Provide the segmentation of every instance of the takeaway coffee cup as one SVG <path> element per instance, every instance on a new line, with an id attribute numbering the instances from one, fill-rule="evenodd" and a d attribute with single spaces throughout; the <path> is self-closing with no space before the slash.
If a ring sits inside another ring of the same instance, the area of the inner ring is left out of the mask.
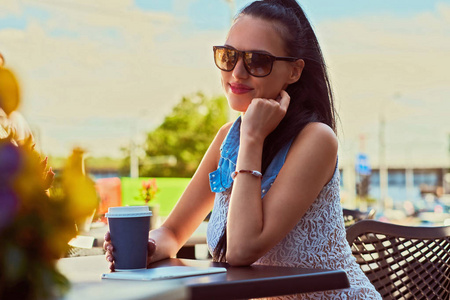
<path id="1" fill-rule="evenodd" d="M 113 254 L 115 262 L 115 271 L 126 271 L 140 269 L 145 269 L 147 265 L 147 252 L 148 236 L 151 212 L 147 206 L 126 206 L 122 207 L 110 207 L 106 216 L 108 219 L 111 241 L 113 245 Z"/>

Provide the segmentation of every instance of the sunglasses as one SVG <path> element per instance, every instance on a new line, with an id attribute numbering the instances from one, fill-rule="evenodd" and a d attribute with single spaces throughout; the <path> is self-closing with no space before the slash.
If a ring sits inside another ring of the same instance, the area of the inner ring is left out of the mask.
<path id="1" fill-rule="evenodd" d="M 235 67 L 240 56 L 242 56 L 245 69 L 251 75 L 255 77 L 263 77 L 267 76 L 271 73 L 273 66 L 273 62 L 277 60 L 284 61 L 288 61 L 293 62 L 298 60 L 298 58 L 290 57 L 279 57 L 271 55 L 266 53 L 255 51 L 241 51 L 231 48 L 224 46 L 213 46 L 214 54 L 214 58 L 216 66 L 221 70 L 226 72 L 232 71 Z"/>

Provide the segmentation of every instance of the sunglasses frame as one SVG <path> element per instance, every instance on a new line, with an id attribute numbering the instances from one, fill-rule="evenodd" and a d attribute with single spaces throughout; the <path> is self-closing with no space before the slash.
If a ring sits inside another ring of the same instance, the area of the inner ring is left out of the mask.
<path id="1" fill-rule="evenodd" d="M 224 46 L 213 46 L 214 57 L 214 61 L 217 67 L 221 70 L 226 72 L 230 72 L 233 71 L 240 57 L 244 58 L 246 54 L 252 54 L 254 53 L 259 55 L 263 55 L 270 58 L 270 69 L 268 73 L 264 75 L 255 75 L 250 72 L 249 67 L 246 62 L 243 58 L 243 63 L 246 70 L 251 76 L 258 77 L 265 77 L 271 74 L 272 68 L 273 70 L 273 65 L 274 61 L 285 61 L 294 62 L 300 59 L 298 58 L 293 57 L 275 56 L 264 52 L 256 51 L 241 51 L 230 47 Z M 224 69 L 219 66 L 216 61 L 216 51 L 221 49 L 225 49 L 234 51 L 238 54 L 237 58 L 232 67 L 230 70 Z"/>

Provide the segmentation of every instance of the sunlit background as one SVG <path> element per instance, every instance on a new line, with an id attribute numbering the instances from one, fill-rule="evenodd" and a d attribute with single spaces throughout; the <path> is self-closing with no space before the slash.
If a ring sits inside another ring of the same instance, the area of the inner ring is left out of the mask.
<path id="1" fill-rule="evenodd" d="M 212 46 L 223 43 L 233 15 L 251 1 L 237 0 L 100 0 L 96 1 L 78 0 L 0 0 L 0 50 L 6 58 L 6 66 L 14 70 L 20 79 L 23 95 L 21 110 L 31 127 L 42 152 L 55 157 L 68 155 L 74 146 L 81 146 L 92 157 L 110 157 L 120 159 L 131 142 L 142 143 L 146 133 L 156 128 L 182 97 L 201 92 L 209 97 L 221 96 L 218 73 L 212 59 Z M 359 179 L 354 170 L 358 167 L 357 156 L 361 153 L 365 154 L 373 171 L 370 194 L 376 198 L 391 198 L 395 201 L 419 200 L 421 184 L 445 188 L 445 175 L 450 165 L 450 87 L 448 70 L 450 66 L 450 0 L 380 0 L 376 1 L 346 0 L 299 0 L 313 24 L 322 46 L 332 80 L 339 115 L 338 132 L 340 142 L 339 163 L 342 171 L 343 199 L 353 200 L 356 192 L 353 187 Z M 389 170 L 389 191 L 383 191 L 383 170 Z"/>

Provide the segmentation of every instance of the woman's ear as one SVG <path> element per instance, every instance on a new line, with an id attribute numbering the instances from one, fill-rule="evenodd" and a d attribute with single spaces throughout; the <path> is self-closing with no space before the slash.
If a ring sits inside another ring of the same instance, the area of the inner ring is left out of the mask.
<path id="1" fill-rule="evenodd" d="M 297 82 L 300 78 L 305 64 L 304 60 L 300 59 L 298 59 L 298 60 L 292 63 L 292 67 L 290 75 L 287 83 L 290 84 Z"/>

